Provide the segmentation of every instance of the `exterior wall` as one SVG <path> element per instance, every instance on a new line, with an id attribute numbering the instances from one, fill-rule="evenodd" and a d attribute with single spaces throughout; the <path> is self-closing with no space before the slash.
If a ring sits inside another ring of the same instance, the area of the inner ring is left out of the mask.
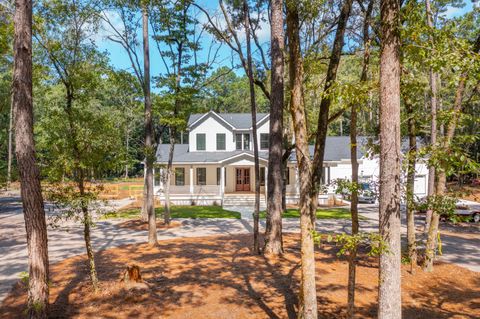
<path id="1" fill-rule="evenodd" d="M 202 133 L 206 134 L 206 152 L 212 152 L 216 151 L 216 133 L 222 133 L 226 134 L 226 151 L 234 151 L 235 149 L 234 135 L 231 130 L 228 126 L 226 126 L 210 115 L 209 117 L 189 132 L 189 145 L 190 151 L 197 151 L 196 140 L 196 133 Z"/>
<path id="2" fill-rule="evenodd" d="M 253 150 L 253 140 L 251 130 L 233 130 L 221 121 L 217 120 L 214 116 L 209 116 L 205 120 L 189 132 L 189 145 L 190 151 L 197 152 L 196 137 L 196 133 L 201 133 L 206 135 L 206 148 L 205 152 L 216 152 L 216 133 L 224 133 L 226 136 L 226 147 L 225 151 L 236 151 L 236 134 L 249 134 L 250 138 L 250 145 L 249 150 Z M 269 133 L 269 120 L 267 120 L 257 128 L 257 135 L 258 141 L 260 144 L 260 134 Z M 203 150 L 198 152 L 204 152 Z"/>

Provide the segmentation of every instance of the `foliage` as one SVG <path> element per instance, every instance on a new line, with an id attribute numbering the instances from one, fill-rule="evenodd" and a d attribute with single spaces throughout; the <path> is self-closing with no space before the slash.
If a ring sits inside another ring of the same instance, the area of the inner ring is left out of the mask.
<path id="1" fill-rule="evenodd" d="M 337 252 L 337 256 L 342 256 L 347 255 L 357 250 L 362 247 L 368 249 L 367 256 L 378 256 L 381 254 L 390 252 L 388 248 L 383 240 L 381 235 L 377 233 L 372 233 L 360 232 L 354 235 L 343 233 L 335 235 L 327 235 L 326 242 L 332 242 L 341 249 Z M 318 233 L 314 231 L 314 241 L 320 245 L 322 241 L 322 236 Z"/>
<path id="2" fill-rule="evenodd" d="M 60 227 L 64 221 L 72 220 L 79 223 L 94 226 L 94 222 L 92 217 L 92 213 L 97 216 L 102 216 L 105 212 L 103 206 L 105 203 L 99 200 L 98 195 L 102 188 L 102 186 L 93 184 L 87 186 L 86 192 L 82 195 L 78 190 L 76 186 L 71 183 L 55 183 L 48 186 L 45 191 L 45 198 L 52 203 L 56 208 L 56 214 L 49 217 L 49 222 L 52 227 Z M 87 217 L 84 216 L 84 208 L 87 208 L 89 213 Z"/>

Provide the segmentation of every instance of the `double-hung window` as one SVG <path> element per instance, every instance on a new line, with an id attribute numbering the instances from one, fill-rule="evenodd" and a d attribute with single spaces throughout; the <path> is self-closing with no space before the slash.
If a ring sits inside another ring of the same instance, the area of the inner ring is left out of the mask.
<path id="1" fill-rule="evenodd" d="M 216 149 L 219 150 L 225 150 L 226 148 L 226 134 L 224 133 L 217 133 L 216 136 Z"/>
<path id="2" fill-rule="evenodd" d="M 265 150 L 269 148 L 269 134 L 267 133 L 261 133 L 260 136 L 260 149 Z"/>
<path id="3" fill-rule="evenodd" d="M 197 176 L 197 185 L 206 185 L 206 168 L 204 167 L 200 168 L 196 168 Z"/>
<path id="4" fill-rule="evenodd" d="M 178 186 L 184 186 L 185 184 L 185 169 L 183 168 L 175 168 L 175 185 Z"/>
<path id="5" fill-rule="evenodd" d="M 245 150 L 249 150 L 250 148 L 250 134 L 243 134 L 243 149 Z"/>
<path id="6" fill-rule="evenodd" d="M 197 151 L 205 151 L 206 149 L 206 134 L 204 133 L 197 133 L 196 136 L 196 145 Z"/>
<path id="7" fill-rule="evenodd" d="M 265 167 L 260 167 L 260 184 L 261 186 L 265 186 L 265 178 L 266 180 L 265 171 L 266 173 Z"/>
<path id="8" fill-rule="evenodd" d="M 242 134 L 236 134 L 235 136 L 236 150 L 242 150 Z"/>

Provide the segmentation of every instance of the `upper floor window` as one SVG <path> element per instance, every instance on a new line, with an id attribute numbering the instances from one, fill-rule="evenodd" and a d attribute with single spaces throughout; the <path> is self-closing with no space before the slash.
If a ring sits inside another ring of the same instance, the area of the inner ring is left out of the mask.
<path id="1" fill-rule="evenodd" d="M 242 134 L 236 134 L 235 137 L 236 146 L 236 150 L 242 150 Z"/>
<path id="2" fill-rule="evenodd" d="M 204 167 L 202 168 L 198 168 L 196 169 L 197 175 L 197 185 L 206 185 L 206 168 Z"/>
<path id="3" fill-rule="evenodd" d="M 260 136 L 260 149 L 268 149 L 269 147 L 269 134 L 267 133 L 261 133 Z"/>
<path id="4" fill-rule="evenodd" d="M 197 151 L 205 151 L 206 149 L 206 134 L 204 133 L 197 133 L 196 136 L 196 147 Z"/>
<path id="5" fill-rule="evenodd" d="M 175 168 L 175 185 L 178 186 L 184 186 L 185 184 L 185 168 Z"/>
<path id="6" fill-rule="evenodd" d="M 217 133 L 216 136 L 216 149 L 219 150 L 225 150 L 226 148 L 226 134 L 222 133 Z"/>
<path id="7" fill-rule="evenodd" d="M 244 142 L 243 149 L 245 150 L 249 150 L 250 148 L 250 134 L 243 134 L 243 144 Z"/>

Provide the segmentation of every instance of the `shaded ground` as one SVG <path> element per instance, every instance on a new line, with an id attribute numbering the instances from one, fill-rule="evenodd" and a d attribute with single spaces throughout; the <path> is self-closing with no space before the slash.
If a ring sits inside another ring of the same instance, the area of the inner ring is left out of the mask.
<path id="1" fill-rule="evenodd" d="M 117 224 L 117 227 L 130 229 L 133 230 L 142 230 L 147 231 L 148 229 L 148 222 L 143 221 L 140 219 L 130 219 L 123 222 Z M 163 229 L 167 229 L 179 227 L 182 226 L 180 222 L 173 221 L 168 225 L 167 225 L 162 221 L 157 221 L 156 226 L 157 226 L 157 230 Z"/>
<path id="2" fill-rule="evenodd" d="M 159 248 L 151 248 L 145 244 L 124 246 L 100 252 L 96 257 L 103 289 L 99 294 L 93 294 L 89 289 L 85 256 L 79 256 L 67 259 L 52 267 L 51 316 L 57 318 L 89 318 L 93 317 L 116 318 L 295 318 L 299 274 L 299 246 L 298 235 L 285 235 L 285 256 L 279 259 L 269 259 L 250 253 L 251 237 L 244 235 L 182 239 L 161 241 Z M 480 274 L 450 264 L 438 264 L 430 276 L 418 270 L 414 276 L 404 270 L 402 274 L 403 288 L 403 309 L 405 318 L 477 318 L 480 304 Z M 339 318 L 345 315 L 347 263 L 336 258 L 336 248 L 326 244 L 317 251 L 318 306 L 321 318 Z M 377 260 L 363 257 L 358 272 L 357 315 L 362 318 L 376 317 L 377 280 Z M 18 284 L 6 299 L 0 312 L 0 318 L 20 318 L 25 306 L 25 286 Z M 139 265 L 147 285 L 126 289 L 119 279 L 126 265 L 134 263 Z"/>

